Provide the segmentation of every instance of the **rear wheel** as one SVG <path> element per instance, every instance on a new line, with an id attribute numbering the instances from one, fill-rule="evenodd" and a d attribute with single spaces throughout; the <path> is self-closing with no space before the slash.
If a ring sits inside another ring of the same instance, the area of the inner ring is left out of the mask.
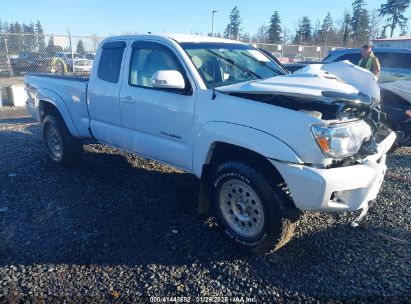
<path id="1" fill-rule="evenodd" d="M 292 237 L 299 218 L 299 212 L 288 197 L 275 180 L 262 174 L 255 168 L 241 161 L 227 161 L 217 166 L 212 173 L 212 181 L 211 185 L 213 210 L 220 225 L 230 239 L 253 254 L 262 254 L 277 250 L 287 243 Z"/>
<path id="2" fill-rule="evenodd" d="M 48 154 L 51 159 L 57 163 L 64 165 L 69 165 L 77 163 L 81 160 L 82 152 L 82 141 L 74 137 L 70 134 L 62 119 L 59 115 L 53 114 L 49 114 L 44 118 L 43 123 L 43 136 L 45 141 Z"/>

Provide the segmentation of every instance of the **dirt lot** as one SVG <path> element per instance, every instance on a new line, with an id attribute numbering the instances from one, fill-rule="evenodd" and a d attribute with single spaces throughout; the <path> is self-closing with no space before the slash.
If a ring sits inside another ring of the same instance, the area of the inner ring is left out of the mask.
<path id="1" fill-rule="evenodd" d="M 197 296 L 222 297 L 246 296 L 258 302 L 302 302 L 306 303 L 329 302 L 396 302 L 411 303 L 411 148 L 401 148 L 388 157 L 388 173 L 378 200 L 366 218 L 367 229 L 352 230 L 348 224 L 355 214 L 336 214 L 304 213 L 297 234 L 293 240 L 277 253 L 262 257 L 250 257 L 240 251 L 225 239 L 212 220 L 205 220 L 196 213 L 199 181 L 190 174 L 101 145 L 89 144 L 85 146 L 85 161 L 75 168 L 62 168 L 48 160 L 41 136 L 41 126 L 27 118 L 21 110 L 3 110 L 0 116 L 0 302 L 88 302 L 149 302 L 149 296 L 189 296 L 194 303 Z"/>

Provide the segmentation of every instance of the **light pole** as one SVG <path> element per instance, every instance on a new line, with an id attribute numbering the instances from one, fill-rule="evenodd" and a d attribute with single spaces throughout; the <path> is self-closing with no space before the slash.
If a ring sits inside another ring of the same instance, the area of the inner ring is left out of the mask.
<path id="1" fill-rule="evenodd" d="M 217 10 L 213 10 L 212 13 L 212 29 L 211 34 L 212 32 L 212 37 L 214 37 L 214 14 L 218 12 Z"/>

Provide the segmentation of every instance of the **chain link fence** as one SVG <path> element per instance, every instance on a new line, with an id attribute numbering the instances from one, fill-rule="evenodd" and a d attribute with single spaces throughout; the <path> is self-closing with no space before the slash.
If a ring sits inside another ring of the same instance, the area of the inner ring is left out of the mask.
<path id="1" fill-rule="evenodd" d="M 86 75 L 90 72 L 93 62 L 95 52 L 99 44 L 105 37 L 97 36 L 79 36 L 59 35 L 41 35 L 8 33 L 0 32 L 0 87 L 5 87 L 17 84 L 22 84 L 25 73 L 46 73 Z M 268 50 L 282 62 L 318 61 L 325 57 L 330 50 L 335 50 L 337 47 L 327 46 L 312 46 L 277 44 L 267 44 L 259 43 L 258 47 Z"/>
<path id="2" fill-rule="evenodd" d="M 95 52 L 99 44 L 105 37 L 95 36 L 79 36 L 59 35 L 42 35 L 3 33 L 0 33 L 0 88 L 23 83 L 24 75 L 28 73 L 46 73 L 86 75 L 90 72 L 93 62 Z"/>
<path id="3" fill-rule="evenodd" d="M 321 61 L 329 52 L 337 49 L 341 49 L 341 47 L 329 46 L 314 46 L 298 45 L 278 44 L 274 44 L 258 43 L 257 46 L 270 52 L 282 63 L 296 62 L 313 61 Z"/>

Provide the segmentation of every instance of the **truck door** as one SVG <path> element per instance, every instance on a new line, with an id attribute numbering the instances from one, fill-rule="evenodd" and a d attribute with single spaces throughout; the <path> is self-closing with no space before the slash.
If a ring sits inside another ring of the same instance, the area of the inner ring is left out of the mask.
<path id="1" fill-rule="evenodd" d="M 125 69 L 122 87 L 120 94 L 120 105 L 122 121 L 122 131 L 123 145 L 125 149 L 146 157 L 168 163 L 184 169 L 192 169 L 192 136 L 195 95 L 194 84 L 179 56 L 171 47 L 161 43 L 145 41 L 135 41 L 126 59 L 127 65 Z M 186 88 L 181 90 L 169 90 L 153 88 L 151 78 L 155 72 L 161 70 L 177 70 L 182 74 L 185 80 Z"/>
<path id="2" fill-rule="evenodd" d="M 120 103 L 119 97 L 122 78 L 121 74 L 124 51 L 127 44 L 123 41 L 111 41 L 104 44 L 95 58 L 98 63 L 98 67 L 93 69 L 92 71 L 88 88 L 88 103 L 90 119 L 90 127 L 95 138 L 99 141 L 113 146 L 122 147 L 120 109 L 119 103 Z"/>
<path id="3" fill-rule="evenodd" d="M 395 60 L 396 62 L 395 57 L 397 54 L 392 54 L 388 52 L 375 52 L 376 57 L 379 59 L 381 67 L 381 74 L 378 81 L 381 82 L 386 82 L 393 81 L 393 73 L 395 69 L 394 66 Z"/>

